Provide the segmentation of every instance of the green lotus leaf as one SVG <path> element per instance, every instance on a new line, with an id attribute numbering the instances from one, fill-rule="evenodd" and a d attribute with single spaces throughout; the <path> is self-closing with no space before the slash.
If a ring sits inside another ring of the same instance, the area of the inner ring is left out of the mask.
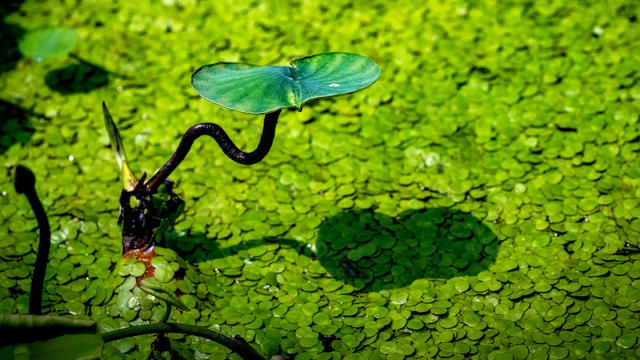
<path id="1" fill-rule="evenodd" d="M 260 66 L 236 63 L 218 63 L 201 67 L 192 75 L 192 86 L 205 99 L 229 109 L 251 114 L 264 114 L 284 108 L 296 108 L 300 111 L 303 104 L 313 99 L 334 96 L 354 92 L 371 84 L 377 80 L 380 70 L 376 63 L 363 56 L 350 53 L 335 52 L 315 55 L 294 60 L 290 66 Z"/>
<path id="2" fill-rule="evenodd" d="M 49 26 L 43 26 L 27 32 L 19 39 L 18 45 L 20 52 L 24 55 L 39 61 L 63 56 L 74 50 L 78 37 L 75 30 L 60 28 Z"/>

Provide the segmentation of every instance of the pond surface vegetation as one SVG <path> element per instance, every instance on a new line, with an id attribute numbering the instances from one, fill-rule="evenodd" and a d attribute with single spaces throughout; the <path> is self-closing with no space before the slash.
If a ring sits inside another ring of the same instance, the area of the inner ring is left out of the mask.
<path id="1" fill-rule="evenodd" d="M 117 208 L 122 184 L 102 118 L 101 102 L 105 100 L 119 127 L 134 174 L 153 174 L 174 151 L 184 131 L 198 122 L 214 122 L 222 126 L 241 149 L 252 150 L 260 136 L 263 117 L 228 111 L 201 99 L 191 87 L 190 75 L 202 65 L 223 61 L 286 66 L 288 60 L 332 50 L 362 53 L 381 67 L 379 81 L 358 93 L 306 104 L 303 112 L 283 111 L 272 150 L 261 163 L 245 167 L 226 158 L 212 140 L 199 140 L 172 179 L 185 207 L 172 228 L 160 235 L 155 275 L 179 291 L 188 311 L 174 309 L 171 320 L 241 336 L 265 356 L 280 354 L 292 359 L 601 359 L 640 358 L 640 5 L 637 1 L 428 1 L 400 4 L 384 1 L 211 1 L 26 1 L 2 6 L 2 48 L 0 72 L 0 249 L 0 313 L 27 313 L 38 232 L 28 201 L 13 189 L 10 169 L 18 163 L 29 167 L 38 179 L 36 187 L 51 222 L 52 242 L 43 295 L 43 313 L 89 315 L 106 331 L 161 318 L 165 307 L 141 293 L 142 302 L 126 300 L 119 290 L 135 288 L 135 276 L 145 269 L 128 261 L 115 266 L 123 254 Z M 38 62 L 20 55 L 17 41 L 25 31 L 47 25 L 73 29 L 79 34 L 73 55 Z M 219 344 L 192 336 L 168 335 L 175 347 L 185 358 L 238 358 Z M 108 343 L 103 358 L 146 359 L 155 336 L 149 335 Z"/>

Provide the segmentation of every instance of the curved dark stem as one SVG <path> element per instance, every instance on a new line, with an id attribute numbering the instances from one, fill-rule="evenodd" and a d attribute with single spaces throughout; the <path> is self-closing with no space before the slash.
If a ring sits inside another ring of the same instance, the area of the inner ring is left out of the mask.
<path id="1" fill-rule="evenodd" d="M 266 359 L 245 342 L 230 338 L 226 336 L 203 327 L 183 324 L 171 323 L 154 323 L 154 324 L 140 325 L 116 330 L 101 334 L 105 342 L 113 341 L 132 336 L 156 333 L 179 333 L 198 336 L 214 341 L 226 347 L 240 355 L 245 360 L 264 360 Z"/>
<path id="2" fill-rule="evenodd" d="M 18 165 L 15 170 L 15 181 L 14 185 L 17 192 L 25 194 L 35 215 L 38 225 L 40 236 L 35 266 L 30 289 L 29 310 L 30 314 L 40 315 L 42 311 L 41 308 L 43 285 L 50 247 L 50 228 L 47 216 L 35 190 L 35 176 L 28 168 Z"/>
<path id="3" fill-rule="evenodd" d="M 155 174 L 145 185 L 148 192 L 152 194 L 156 191 L 158 186 L 168 177 L 185 158 L 195 140 L 202 135 L 207 135 L 215 139 L 225 154 L 231 159 L 241 164 L 248 165 L 254 164 L 262 160 L 270 150 L 273 140 L 280 110 L 265 115 L 263 130 L 260 141 L 256 149 L 251 152 L 244 152 L 237 147 L 222 128 L 218 125 L 213 123 L 203 123 L 194 125 L 184 134 L 180 143 L 177 149 L 169 160 Z"/>

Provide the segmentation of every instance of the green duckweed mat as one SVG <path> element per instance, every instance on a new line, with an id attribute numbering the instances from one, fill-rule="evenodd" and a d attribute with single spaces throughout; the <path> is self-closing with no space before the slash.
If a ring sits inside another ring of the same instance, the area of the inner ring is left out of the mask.
<path id="1" fill-rule="evenodd" d="M 259 137 L 263 118 L 229 111 L 201 99 L 190 86 L 191 73 L 202 65 L 222 61 L 239 61 L 263 65 L 287 65 L 286 60 L 327 51 L 349 51 L 369 56 L 383 69 L 377 83 L 355 94 L 309 104 L 301 111 L 283 111 L 272 150 L 262 163 L 248 167 L 231 162 L 210 139 L 200 139 L 172 177 L 186 205 L 174 228 L 164 235 L 161 245 L 178 253 L 190 271 L 177 285 L 190 311 L 174 310 L 173 320 L 240 335 L 266 356 L 281 354 L 290 359 L 579 359 L 634 359 L 640 357 L 640 15 L 638 1 L 427 1 L 398 3 L 385 1 L 147 1 L 65 1 L 28 1 L 2 6 L 2 48 L 0 72 L 0 205 L 0 313 L 25 313 L 37 239 L 36 222 L 25 198 L 14 192 L 9 168 L 17 163 L 30 167 L 37 176 L 36 187 L 52 222 L 52 248 L 43 297 L 45 313 L 90 315 L 108 329 L 162 317 L 136 304 L 116 303 L 124 318 L 109 319 L 113 271 L 123 249 L 117 219 L 121 180 L 102 120 L 101 101 L 106 101 L 119 126 L 134 172 L 151 174 L 169 158 L 185 129 L 198 122 L 218 122 L 242 148 L 252 150 Z M 27 30 L 45 25 L 75 29 L 79 36 L 74 55 L 38 63 L 19 54 L 16 40 Z M 187 358 L 238 359 L 221 346 L 199 338 L 172 336 L 175 346 Z M 105 349 L 104 358 L 146 358 L 153 338 L 145 336 L 116 342 Z M 155 261 L 171 273 L 182 265 L 175 261 Z"/>

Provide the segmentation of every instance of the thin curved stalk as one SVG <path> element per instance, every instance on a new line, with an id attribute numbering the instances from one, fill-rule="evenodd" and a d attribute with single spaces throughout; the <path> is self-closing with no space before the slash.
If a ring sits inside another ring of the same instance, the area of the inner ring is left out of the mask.
<path id="1" fill-rule="evenodd" d="M 50 247 L 50 227 L 47 216 L 35 190 L 35 176 L 29 169 L 17 164 L 15 171 L 15 181 L 14 185 L 18 193 L 23 193 L 27 198 L 33 211 L 38 224 L 40 238 L 37 253 L 34 271 L 31 283 L 29 303 L 29 314 L 41 315 L 42 311 L 41 307 L 43 286 Z"/>
<path id="2" fill-rule="evenodd" d="M 262 160 L 270 150 L 273 140 L 280 110 L 265 115 L 263 130 L 260 141 L 256 149 L 251 152 L 244 152 L 237 147 L 222 128 L 218 125 L 213 123 L 203 123 L 194 125 L 184 134 L 180 143 L 177 149 L 169 160 L 155 174 L 145 185 L 148 193 L 154 193 L 159 185 L 169 176 L 184 159 L 189 151 L 194 141 L 200 136 L 207 135 L 211 137 L 218 143 L 225 155 L 236 162 L 246 165 L 254 164 Z"/>
<path id="3" fill-rule="evenodd" d="M 183 324 L 171 323 L 155 323 L 153 324 L 141 325 L 115 330 L 102 334 L 103 340 L 107 342 L 113 341 L 128 337 L 156 333 L 178 333 L 202 337 L 216 342 L 239 354 L 245 360 L 267 360 L 245 342 L 230 338 L 226 336 L 203 327 Z"/>

